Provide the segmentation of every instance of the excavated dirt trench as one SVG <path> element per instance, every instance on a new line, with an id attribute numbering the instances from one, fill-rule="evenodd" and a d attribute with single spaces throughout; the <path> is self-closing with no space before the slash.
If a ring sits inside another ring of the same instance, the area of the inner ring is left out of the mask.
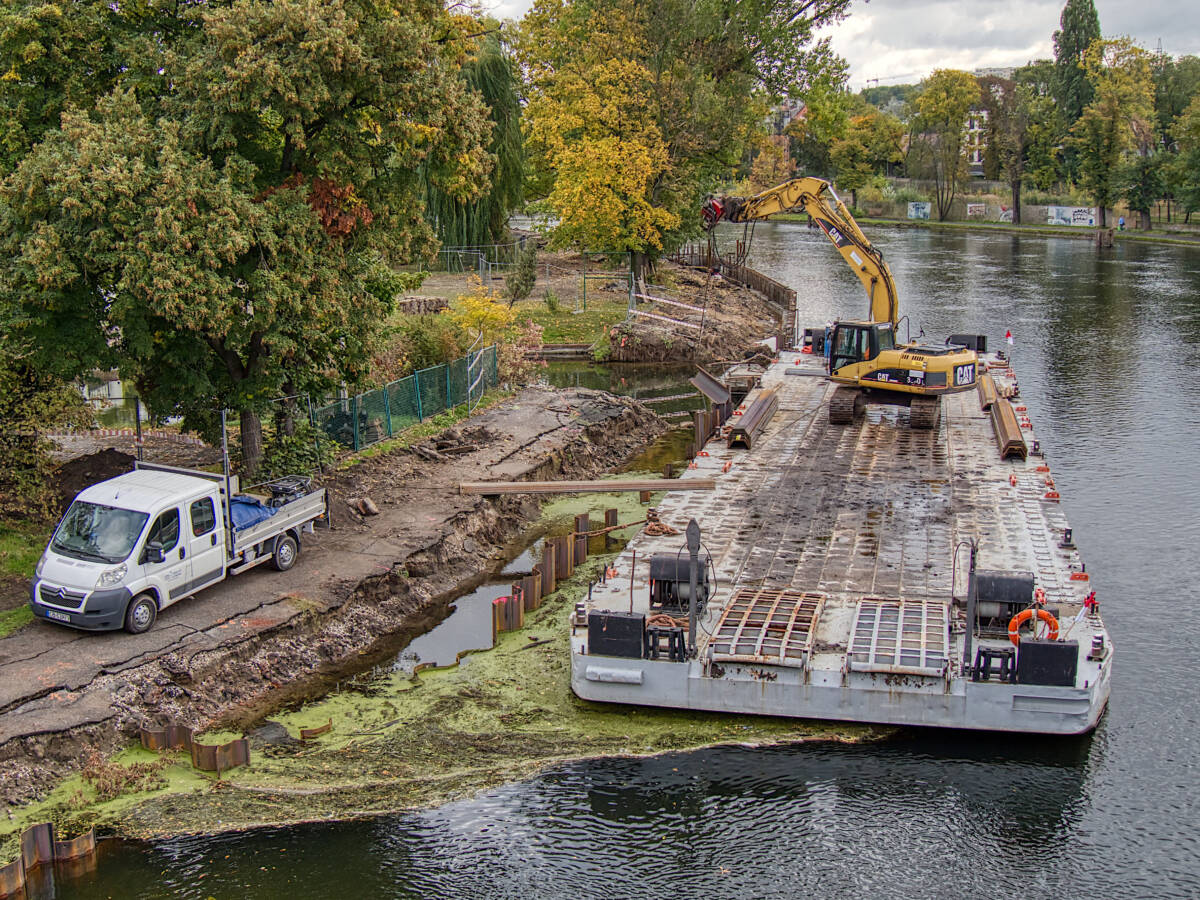
<path id="1" fill-rule="evenodd" d="M 289 574 L 250 572 L 164 611 L 149 635 L 83 634 L 38 622 L 0 641 L 0 797 L 13 806 L 35 800 L 81 764 L 89 752 L 111 753 L 128 744 L 140 725 L 173 722 L 199 729 L 240 728 L 268 713 L 326 690 L 330 680 L 394 652 L 438 620 L 459 587 L 491 569 L 501 548 L 538 516 L 539 504 L 510 497 L 497 502 L 458 494 L 459 480 L 588 478 L 617 465 L 665 429 L 659 419 L 631 401 L 596 392 L 530 389 L 469 422 L 478 449 L 447 464 L 399 451 L 369 459 L 331 480 L 337 530 L 308 540 L 299 564 Z M 367 496 L 380 508 L 379 516 L 362 518 L 346 501 Z"/>

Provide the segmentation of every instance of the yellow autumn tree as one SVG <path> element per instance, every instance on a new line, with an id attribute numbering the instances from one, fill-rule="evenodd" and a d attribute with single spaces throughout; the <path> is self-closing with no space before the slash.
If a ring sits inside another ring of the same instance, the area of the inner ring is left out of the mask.
<path id="1" fill-rule="evenodd" d="M 834 59 L 827 41 L 815 40 L 816 29 L 843 18 L 850 0 L 762 0 L 752 3 L 697 3 L 692 0 L 537 0 L 513 35 L 526 86 L 525 124 L 531 172 L 527 196 L 545 200 L 559 217 L 554 243 L 601 251 L 633 251 L 635 270 L 699 232 L 702 199 L 740 165 L 748 142 L 759 129 L 766 99 L 805 92 Z"/>
<path id="2" fill-rule="evenodd" d="M 554 232 L 554 244 L 606 251 L 626 250 L 642 253 L 663 248 L 663 232 L 679 225 L 679 216 L 650 202 L 652 185 L 664 175 L 669 163 L 666 145 L 657 127 L 650 98 L 651 75 L 640 63 L 629 59 L 594 59 L 585 51 L 556 74 L 553 87 L 533 93 L 526 114 L 532 152 L 556 172 L 547 199 L 562 223 Z"/>

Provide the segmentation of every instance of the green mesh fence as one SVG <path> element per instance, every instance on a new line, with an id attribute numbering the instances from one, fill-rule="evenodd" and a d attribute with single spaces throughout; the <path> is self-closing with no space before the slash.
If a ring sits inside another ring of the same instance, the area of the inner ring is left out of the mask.
<path id="1" fill-rule="evenodd" d="M 391 436 L 404 428 L 468 401 L 468 359 L 457 359 L 448 364 L 428 368 L 374 390 L 313 409 L 312 416 L 314 426 L 331 439 L 346 448 L 358 450 Z M 494 345 L 479 352 L 472 372 L 483 375 L 470 398 L 477 401 L 482 391 L 498 385 L 497 351 Z"/>
<path id="2" fill-rule="evenodd" d="M 451 401 L 455 406 L 467 401 L 467 360 L 463 358 L 454 361 L 448 366 Z"/>

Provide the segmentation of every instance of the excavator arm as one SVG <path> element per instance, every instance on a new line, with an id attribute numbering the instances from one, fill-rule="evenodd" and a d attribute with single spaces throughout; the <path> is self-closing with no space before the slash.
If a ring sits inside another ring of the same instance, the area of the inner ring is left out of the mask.
<path id="1" fill-rule="evenodd" d="M 710 229 L 723 219 L 736 223 L 755 221 L 785 211 L 802 210 L 810 215 L 853 270 L 868 293 L 871 322 L 898 324 L 898 298 L 893 276 L 880 251 L 872 246 L 830 184 L 822 179 L 806 177 L 789 181 L 748 198 L 728 197 L 710 198 L 702 211 L 706 227 Z"/>

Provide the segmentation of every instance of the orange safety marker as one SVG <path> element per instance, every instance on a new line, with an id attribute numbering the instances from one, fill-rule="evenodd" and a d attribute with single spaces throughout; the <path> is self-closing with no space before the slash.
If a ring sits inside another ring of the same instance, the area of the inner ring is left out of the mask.
<path id="1" fill-rule="evenodd" d="M 1044 485 L 1050 488 L 1055 488 L 1055 482 L 1051 477 L 1047 476 L 1044 480 Z"/>
<path id="2" fill-rule="evenodd" d="M 1072 572 L 1070 576 L 1070 581 L 1089 581 L 1089 575 L 1085 572 Z"/>
<path id="3" fill-rule="evenodd" d="M 1044 464 L 1036 467 L 1036 472 L 1041 472 L 1048 473 L 1050 470 L 1049 466 Z"/>
<path id="4" fill-rule="evenodd" d="M 1014 408 L 1018 412 L 1026 412 L 1028 407 L 1023 405 L 1019 405 Z"/>
<path id="5" fill-rule="evenodd" d="M 1010 474 L 1009 481 L 1010 485 L 1015 487 L 1017 484 L 1017 476 L 1014 474 Z"/>
<path id="6" fill-rule="evenodd" d="M 1052 490 L 1045 493 L 1042 499 L 1047 501 L 1056 502 L 1060 501 L 1060 494 L 1056 491 Z"/>

